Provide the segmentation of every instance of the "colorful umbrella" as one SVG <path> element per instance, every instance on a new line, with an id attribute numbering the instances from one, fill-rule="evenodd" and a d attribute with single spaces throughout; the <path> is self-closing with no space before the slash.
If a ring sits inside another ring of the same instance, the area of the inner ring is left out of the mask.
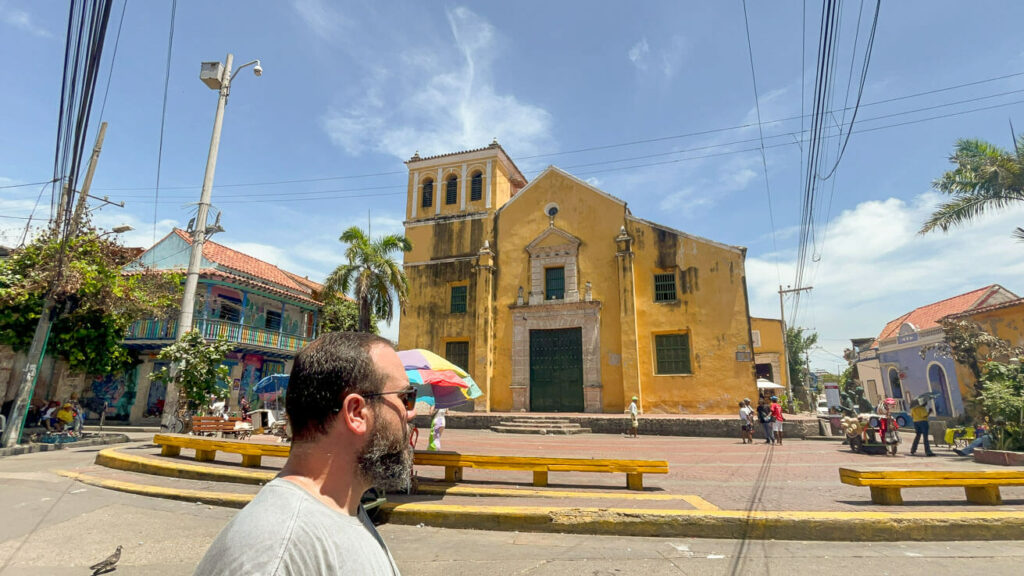
<path id="1" fill-rule="evenodd" d="M 465 403 L 469 400 L 482 396 L 482 392 L 466 371 L 443 358 L 427 350 L 415 349 L 398 352 L 410 382 L 417 390 L 417 400 L 438 408 L 451 408 Z"/>

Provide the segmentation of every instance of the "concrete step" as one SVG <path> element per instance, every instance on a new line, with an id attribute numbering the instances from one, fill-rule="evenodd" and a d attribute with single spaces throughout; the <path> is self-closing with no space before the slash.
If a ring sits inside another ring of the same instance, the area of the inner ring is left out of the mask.
<path id="1" fill-rule="evenodd" d="M 547 419 L 521 418 L 513 418 L 509 420 L 502 420 L 501 423 L 528 424 L 532 424 L 542 426 L 552 424 L 572 424 L 572 421 L 567 419 L 563 420 L 556 420 L 551 418 Z"/>
<path id="2" fill-rule="evenodd" d="M 502 421 L 497 425 L 509 427 L 535 427 L 558 428 L 580 428 L 580 424 L 565 422 L 551 423 L 513 422 Z"/>
<path id="3" fill-rule="evenodd" d="M 161 430 L 159 426 L 139 426 L 117 425 L 105 425 L 101 428 L 103 432 L 120 433 L 159 433 Z M 82 429 L 86 432 L 100 432 L 100 426 L 96 425 L 85 425 Z"/>
<path id="4" fill-rule="evenodd" d="M 550 435 L 568 435 L 586 433 L 592 432 L 589 428 L 549 428 L 541 426 L 527 427 L 514 427 L 498 425 L 490 428 L 493 432 L 506 433 L 527 434 Z"/>

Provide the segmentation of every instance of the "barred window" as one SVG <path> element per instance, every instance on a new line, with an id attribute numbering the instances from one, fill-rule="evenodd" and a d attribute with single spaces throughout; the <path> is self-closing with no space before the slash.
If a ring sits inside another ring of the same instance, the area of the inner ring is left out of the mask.
<path id="1" fill-rule="evenodd" d="M 545 300 L 559 300 L 564 299 L 565 286 L 564 271 L 564 267 L 558 267 L 554 268 L 545 268 Z"/>
<path id="2" fill-rule="evenodd" d="M 453 175 L 446 180 L 446 204 L 450 205 L 457 203 L 458 199 L 457 184 L 457 177 Z"/>
<path id="3" fill-rule="evenodd" d="M 222 320 L 233 322 L 239 322 L 241 316 L 239 308 L 233 305 L 222 302 L 219 309 L 218 318 Z"/>
<path id="4" fill-rule="evenodd" d="M 423 183 L 422 188 L 422 207 L 426 208 L 432 206 L 433 198 L 433 181 L 428 179 Z"/>
<path id="5" fill-rule="evenodd" d="M 471 195 L 470 197 L 471 201 L 477 201 L 482 199 L 482 190 L 483 178 L 481 172 L 475 172 L 471 178 Z"/>
<path id="6" fill-rule="evenodd" d="M 267 310 L 266 314 L 265 323 L 265 328 L 269 330 L 278 331 L 281 329 L 282 323 L 282 315 L 280 312 Z"/>
<path id="7" fill-rule="evenodd" d="M 446 342 L 445 359 L 466 371 L 469 370 L 469 341 L 459 341 L 455 342 Z"/>
<path id="8" fill-rule="evenodd" d="M 677 300 L 676 285 L 676 281 L 675 272 L 670 273 L 660 274 L 654 274 L 655 298 L 655 302 L 672 301 Z"/>
<path id="9" fill-rule="evenodd" d="M 689 339 L 687 334 L 666 334 L 662 335 L 655 335 L 656 363 L 656 374 L 691 374 Z"/>
<path id="10" fill-rule="evenodd" d="M 465 313 L 467 310 L 467 286 L 463 285 L 464 286 L 453 286 L 451 289 L 450 313 Z"/>

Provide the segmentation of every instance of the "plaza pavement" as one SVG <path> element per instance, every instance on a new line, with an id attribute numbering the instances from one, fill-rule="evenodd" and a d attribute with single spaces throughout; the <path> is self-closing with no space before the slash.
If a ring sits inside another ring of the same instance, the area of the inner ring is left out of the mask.
<path id="1" fill-rule="evenodd" d="M 649 536 L 670 535 L 772 539 L 869 540 L 905 539 L 915 540 L 1020 538 L 1024 533 L 1024 487 L 1004 487 L 1002 506 L 983 506 L 967 503 L 962 488 L 917 488 L 904 490 L 905 506 L 879 506 L 871 503 L 868 489 L 839 483 L 838 467 L 887 467 L 905 469 L 999 469 L 956 456 L 949 448 L 936 447 L 937 458 L 907 455 L 908 443 L 902 444 L 903 453 L 895 457 L 854 454 L 837 441 L 790 440 L 774 447 L 763 443 L 743 444 L 737 439 L 651 436 L 634 439 L 616 435 L 590 434 L 571 436 L 506 435 L 483 430 L 446 430 L 442 448 L 465 453 L 668 460 L 670 474 L 644 476 L 644 492 L 625 490 L 625 474 L 550 473 L 548 488 L 533 488 L 531 472 L 465 469 L 463 482 L 455 486 L 443 483 L 443 468 L 417 467 L 419 494 L 388 494 L 386 513 L 391 523 L 466 528 Z M 241 469 L 238 455 L 219 453 L 215 462 L 195 463 L 189 450 L 177 458 L 160 457 L 158 448 L 144 442 L 105 451 L 102 456 L 121 463 L 91 464 L 65 469 L 62 473 L 88 484 L 142 494 L 240 507 L 283 465 L 283 459 L 264 457 L 261 470 Z M 424 450 L 427 438 L 421 436 L 417 447 Z"/>

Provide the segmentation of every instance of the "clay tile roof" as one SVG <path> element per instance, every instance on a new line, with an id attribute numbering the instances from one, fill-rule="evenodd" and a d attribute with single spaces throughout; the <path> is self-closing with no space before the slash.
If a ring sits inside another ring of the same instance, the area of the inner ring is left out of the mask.
<path id="1" fill-rule="evenodd" d="M 309 298 L 320 284 L 305 279 L 299 280 L 299 276 L 285 271 L 274 265 L 207 239 L 203 246 L 203 256 L 208 260 L 216 263 L 236 273 L 274 284 L 282 288 L 304 294 Z M 174 229 L 176 234 L 191 245 L 192 241 L 191 236 L 181 229 Z"/>
<path id="2" fill-rule="evenodd" d="M 947 316 L 957 314 L 965 311 L 976 304 L 980 304 L 979 300 L 998 285 L 991 285 L 918 308 L 888 323 L 878 337 L 878 341 L 896 336 L 901 325 L 905 323 L 913 324 L 919 331 L 938 326 L 938 321 Z"/>
<path id="3" fill-rule="evenodd" d="M 1024 304 L 1024 297 L 1012 300 L 995 304 L 973 308 L 962 312 L 950 315 L 951 318 L 961 318 L 971 316 L 982 313 L 1000 309 L 1007 308 Z"/>

